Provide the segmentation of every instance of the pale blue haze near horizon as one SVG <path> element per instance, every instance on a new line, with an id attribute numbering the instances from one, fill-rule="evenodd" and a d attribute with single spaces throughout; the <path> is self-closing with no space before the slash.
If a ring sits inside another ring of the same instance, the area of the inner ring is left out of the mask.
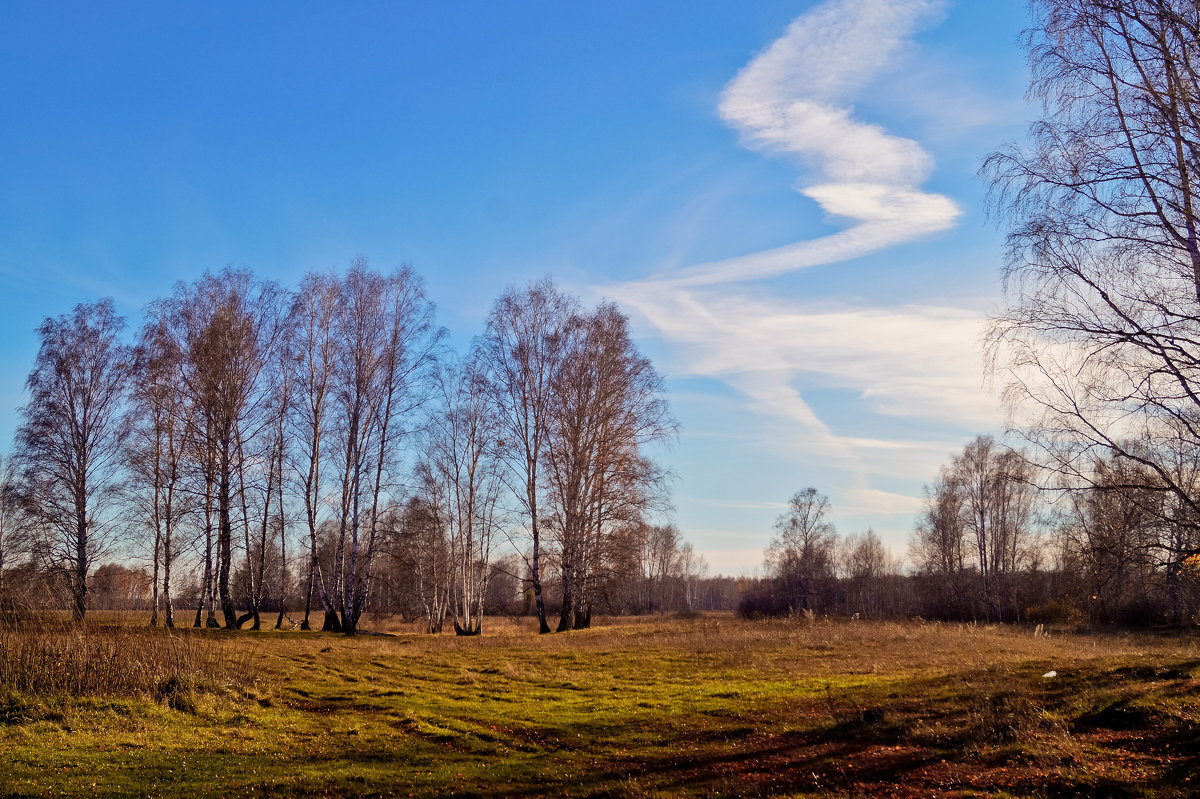
<path id="1" fill-rule="evenodd" d="M 135 326 L 145 304 L 204 272 L 233 264 L 293 287 L 307 271 L 341 268 L 360 253 L 382 270 L 407 262 L 422 276 L 456 347 L 466 347 L 504 286 L 547 275 L 590 301 L 612 297 L 631 315 L 640 345 L 666 377 L 682 436 L 660 459 L 675 473 L 673 519 L 718 573 L 754 570 L 789 494 L 810 484 L 830 495 L 841 534 L 872 528 L 902 555 L 925 482 L 974 434 L 1003 430 L 1003 413 L 985 383 L 979 344 L 984 322 L 1001 300 L 1002 235 L 986 217 L 979 164 L 989 151 L 1021 136 L 1030 117 L 1020 32 L 1028 23 L 1024 2 L 835 0 L 828 3 L 180 3 L 7 2 L 0 6 L 0 401 L 0 440 L 11 441 L 41 318 L 108 295 Z"/>

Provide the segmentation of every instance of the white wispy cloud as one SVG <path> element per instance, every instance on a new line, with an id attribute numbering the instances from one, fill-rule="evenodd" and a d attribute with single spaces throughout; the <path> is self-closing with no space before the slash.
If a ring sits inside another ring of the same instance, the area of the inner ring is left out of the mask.
<path id="1" fill-rule="evenodd" d="M 853 390 L 873 412 L 890 416 L 955 421 L 967 427 L 992 425 L 1001 413 L 996 398 L 983 391 L 980 369 L 980 340 L 987 320 L 982 312 L 945 307 L 916 305 L 889 308 L 839 307 L 822 308 L 778 299 L 757 299 L 746 294 L 681 288 L 666 284 L 644 284 L 620 294 L 623 303 L 651 321 L 674 346 L 670 370 L 679 375 L 720 377 L 754 400 L 762 410 L 793 419 L 812 429 L 826 429 L 793 385 L 795 375 L 806 375 L 810 386 Z"/>
<path id="2" fill-rule="evenodd" d="M 913 514 L 921 511 L 924 503 L 922 499 L 901 494 L 866 488 L 849 491 L 847 504 L 837 507 L 840 513 L 848 515 L 892 515 Z"/>
<path id="3" fill-rule="evenodd" d="M 827 236 L 728 260 L 675 270 L 644 281 L 609 287 L 606 292 L 647 318 L 680 352 L 676 372 L 720 377 L 750 397 L 761 410 L 794 419 L 810 431 L 829 432 L 791 382 L 799 371 L 820 375 L 827 385 L 859 391 L 877 412 L 898 416 L 949 417 L 973 423 L 994 419 L 994 409 L 980 395 L 977 344 L 984 316 L 947 308 L 817 309 L 780 301 L 764 301 L 730 290 L 729 284 L 844 260 L 915 239 L 952 226 L 961 211 L 950 198 L 920 190 L 933 168 L 933 160 L 915 141 L 891 135 L 878 126 L 857 120 L 848 104 L 855 94 L 889 66 L 921 24 L 935 18 L 944 4 L 935 0 L 832 0 L 793 20 L 782 36 L 749 62 L 726 87 L 720 100 L 721 117 L 740 131 L 747 145 L 799 156 L 819 180 L 799 189 L 832 215 L 858 220 L 858 225 Z M 830 435 L 827 449 L 848 451 Z"/>
<path id="4" fill-rule="evenodd" d="M 829 214 L 857 223 L 845 231 L 763 252 L 683 269 L 659 277 L 676 285 L 700 285 L 768 277 L 790 271 L 854 258 L 950 228 L 962 212 L 950 198 L 919 190 L 934 168 L 933 158 L 915 141 L 893 135 L 878 126 L 856 119 L 849 104 L 855 93 L 888 66 L 919 25 L 940 12 L 942 3 L 929 0 L 833 0 L 792 21 L 785 34 L 743 68 L 722 94 L 719 110 L 723 119 L 739 131 L 746 146 L 796 157 L 817 180 L 796 187 Z"/>

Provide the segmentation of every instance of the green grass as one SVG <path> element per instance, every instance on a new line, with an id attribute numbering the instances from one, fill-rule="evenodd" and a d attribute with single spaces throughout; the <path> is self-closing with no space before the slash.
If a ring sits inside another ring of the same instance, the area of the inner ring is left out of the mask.
<path id="1" fill-rule="evenodd" d="M 417 635 L 343 637 L 316 633 L 182 633 L 224 651 L 238 672 L 229 680 L 209 661 L 210 677 L 187 685 L 81 696 L 32 694 L 0 686 L 0 795 L 476 795 L 480 796 L 835 795 L 1187 796 L 1200 747 L 1200 650 L 1191 634 L 1063 635 L 1035 638 L 1028 629 L 911 624 L 745 622 L 707 617 L 604 622 L 592 630 L 549 636 L 502 624 L 480 638 Z M 153 640 L 167 633 L 145 630 L 137 633 Z"/>

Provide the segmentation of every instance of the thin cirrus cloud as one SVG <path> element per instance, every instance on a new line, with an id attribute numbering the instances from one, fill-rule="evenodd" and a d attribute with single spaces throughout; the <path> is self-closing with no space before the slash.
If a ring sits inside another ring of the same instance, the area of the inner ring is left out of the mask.
<path id="1" fill-rule="evenodd" d="M 754 411 L 791 421 L 793 433 L 774 437 L 781 447 L 831 459 L 850 469 L 868 464 L 885 473 L 912 474 L 913 450 L 924 449 L 935 464 L 952 447 L 944 442 L 931 442 L 928 446 L 835 435 L 795 387 L 801 381 L 815 388 L 854 391 L 869 412 L 901 420 L 908 418 L 952 420 L 967 428 L 992 426 L 1001 412 L 996 399 L 981 390 L 978 346 L 983 320 L 976 312 L 924 305 L 887 308 L 813 308 L 776 299 L 757 299 L 742 293 L 727 294 L 646 283 L 620 297 L 629 308 L 652 320 L 672 348 L 672 371 L 720 379 L 748 398 Z"/>
<path id="2" fill-rule="evenodd" d="M 639 281 L 608 287 L 605 291 L 648 320 L 671 346 L 673 372 L 717 378 L 744 394 L 755 411 L 788 420 L 795 439 L 812 455 L 836 460 L 854 474 L 845 505 L 903 514 L 914 510 L 913 498 L 872 492 L 865 474 L 890 473 L 889 454 L 901 454 L 910 460 L 901 469 L 912 475 L 912 453 L 941 456 L 951 448 L 942 442 L 894 442 L 837 436 L 805 400 L 796 383 L 855 391 L 873 414 L 952 421 L 963 426 L 991 426 L 998 418 L 996 403 L 981 390 L 978 342 L 984 323 L 983 314 L 950 308 L 915 305 L 894 308 L 826 307 L 758 297 L 736 285 L 821 265 L 839 263 L 945 231 L 956 225 L 962 211 L 951 198 L 921 189 L 934 170 L 934 160 L 918 143 L 856 118 L 851 102 L 872 80 L 893 67 L 921 26 L 936 21 L 945 5 L 938 0 L 830 0 L 793 20 L 783 35 L 750 61 L 723 90 L 718 111 L 747 147 L 793 160 L 806 177 L 796 188 L 830 216 L 850 221 L 849 227 L 829 235 L 731 259 L 667 271 Z"/>

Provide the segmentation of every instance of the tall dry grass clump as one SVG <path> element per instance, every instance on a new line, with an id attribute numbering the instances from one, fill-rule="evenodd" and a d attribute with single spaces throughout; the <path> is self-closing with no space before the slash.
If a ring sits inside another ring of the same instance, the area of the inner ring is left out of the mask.
<path id="1" fill-rule="evenodd" d="M 19 624 L 0 623 L 0 689 L 40 697 L 115 696 L 127 697 L 148 696 L 178 709 L 193 709 L 195 692 L 243 687 L 249 682 L 251 654 L 243 649 L 235 651 L 222 642 L 183 633 L 122 627 L 91 627 L 83 625 L 60 625 L 34 626 L 27 622 Z"/>

